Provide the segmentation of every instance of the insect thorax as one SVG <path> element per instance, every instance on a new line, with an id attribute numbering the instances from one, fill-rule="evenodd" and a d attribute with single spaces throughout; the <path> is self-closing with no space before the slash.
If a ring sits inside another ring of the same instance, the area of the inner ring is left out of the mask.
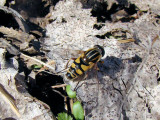
<path id="1" fill-rule="evenodd" d="M 93 48 L 88 50 L 84 53 L 84 54 L 86 61 L 95 63 L 99 61 L 100 60 L 102 56 L 100 52 L 98 52 L 100 51 L 95 48 Z"/>

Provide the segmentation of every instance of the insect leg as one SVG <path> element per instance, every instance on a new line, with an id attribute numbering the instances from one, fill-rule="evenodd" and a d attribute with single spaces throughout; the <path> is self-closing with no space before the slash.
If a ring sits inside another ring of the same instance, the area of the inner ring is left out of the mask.
<path id="1" fill-rule="evenodd" d="M 104 61 L 100 60 L 99 63 L 104 64 Z"/>
<path id="2" fill-rule="evenodd" d="M 64 69 L 61 70 L 56 73 L 57 75 L 65 71 L 66 69 L 67 71 L 67 69 L 69 65 L 68 65 L 71 60 L 75 60 L 77 58 L 70 58 L 67 63 Z"/>
<path id="3" fill-rule="evenodd" d="M 97 71 L 101 71 L 100 70 L 98 66 L 97 63 L 96 63 L 93 68 L 94 69 Z M 104 64 L 104 61 L 100 60 L 98 63 L 102 64 L 100 65 Z"/>
<path id="4" fill-rule="evenodd" d="M 85 81 L 81 84 L 79 86 L 79 83 L 85 79 L 85 78 L 89 76 L 85 74 L 84 74 L 80 76 L 76 79 L 73 81 L 77 81 L 78 82 L 75 88 L 74 87 L 74 91 L 78 91 L 76 90 L 83 85 Z"/>

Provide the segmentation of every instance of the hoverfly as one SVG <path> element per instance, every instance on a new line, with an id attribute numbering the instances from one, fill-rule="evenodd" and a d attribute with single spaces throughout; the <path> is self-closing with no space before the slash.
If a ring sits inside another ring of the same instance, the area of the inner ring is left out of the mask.
<path id="1" fill-rule="evenodd" d="M 77 80 L 81 81 L 78 78 L 81 76 L 85 75 L 85 72 L 91 69 L 96 63 L 100 61 L 100 59 L 104 56 L 105 52 L 103 47 L 99 45 L 95 45 L 93 48 L 89 49 L 88 50 L 83 52 L 78 58 L 76 58 L 69 68 L 66 74 L 66 78 L 70 80 L 77 81 Z"/>

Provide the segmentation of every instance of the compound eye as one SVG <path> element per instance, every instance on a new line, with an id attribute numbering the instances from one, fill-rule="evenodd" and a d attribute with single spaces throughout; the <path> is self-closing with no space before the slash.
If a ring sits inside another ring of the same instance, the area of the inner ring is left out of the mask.
<path id="1" fill-rule="evenodd" d="M 67 73 L 66 76 L 68 79 L 72 79 L 72 77 L 70 73 Z"/>
<path id="2" fill-rule="evenodd" d="M 105 52 L 104 48 L 103 47 L 99 45 L 95 45 L 94 47 L 98 48 L 101 52 L 102 58 L 104 56 Z"/>
<path id="3" fill-rule="evenodd" d="M 86 62 L 88 60 L 85 58 L 83 58 L 83 61 Z"/>
<path id="4" fill-rule="evenodd" d="M 105 53 L 105 52 L 104 48 L 101 48 L 102 54 L 101 52 L 102 56 L 103 57 Z"/>

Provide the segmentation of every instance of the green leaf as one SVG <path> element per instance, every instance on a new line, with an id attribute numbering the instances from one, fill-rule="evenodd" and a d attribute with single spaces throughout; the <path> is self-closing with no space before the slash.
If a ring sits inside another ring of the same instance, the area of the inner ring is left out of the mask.
<path id="1" fill-rule="evenodd" d="M 84 111 L 82 106 L 80 102 L 81 101 L 76 101 L 73 105 L 73 114 L 76 119 L 77 120 L 84 120 Z"/>
<path id="2" fill-rule="evenodd" d="M 39 69 L 43 67 L 43 65 L 39 65 L 35 64 L 30 67 L 33 69 Z"/>
<path id="3" fill-rule="evenodd" d="M 63 112 L 64 113 L 59 113 L 57 119 L 60 120 L 73 120 L 73 118 L 69 115 L 68 114 Z"/>
<path id="4" fill-rule="evenodd" d="M 66 91 L 69 97 L 72 98 L 76 98 L 76 92 L 71 90 L 71 86 L 69 85 L 66 86 Z"/>

